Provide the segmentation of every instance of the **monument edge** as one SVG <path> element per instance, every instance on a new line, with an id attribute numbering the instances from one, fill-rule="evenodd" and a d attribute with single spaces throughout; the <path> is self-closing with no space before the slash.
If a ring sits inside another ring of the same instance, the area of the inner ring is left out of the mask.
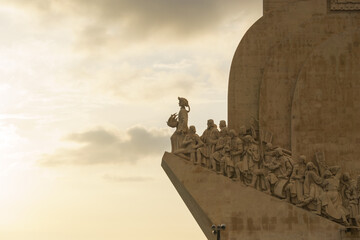
<path id="1" fill-rule="evenodd" d="M 207 216 L 202 209 L 191 195 L 186 189 L 167 164 L 166 159 L 174 156 L 170 152 L 165 152 L 162 159 L 161 166 L 167 175 L 180 196 L 193 216 L 206 237 L 210 240 L 215 240 L 215 235 L 212 235 L 211 229 L 211 225 L 213 224 L 209 218 Z"/>

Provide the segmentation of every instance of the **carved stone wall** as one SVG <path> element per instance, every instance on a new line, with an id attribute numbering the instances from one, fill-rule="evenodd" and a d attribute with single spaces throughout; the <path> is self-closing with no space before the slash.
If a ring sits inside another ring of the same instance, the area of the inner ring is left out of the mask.
<path id="1" fill-rule="evenodd" d="M 295 155 L 304 154 L 308 156 L 314 156 L 316 151 L 320 150 L 325 152 L 326 160 L 330 165 L 338 165 L 357 176 L 360 172 L 359 160 L 360 152 L 360 120 L 360 96 L 360 67 L 360 55 L 360 29 L 355 29 L 333 36 L 316 48 L 304 63 L 298 78 L 292 106 L 292 150 Z"/>
<path id="2" fill-rule="evenodd" d="M 342 11 L 335 14 L 328 11 L 328 0 L 304 0 L 300 1 L 282 1 L 289 3 L 268 13 L 254 24 L 241 41 L 234 56 L 229 79 L 228 110 L 229 127 L 238 129 L 243 125 L 249 126 L 250 116 L 259 119 L 259 130 L 274 133 L 273 144 L 289 149 L 293 148 L 292 139 L 292 108 L 294 93 L 302 67 L 307 59 L 315 49 L 328 39 L 360 26 L 360 12 Z M 301 142 L 301 149 L 314 147 L 309 143 Z M 358 146 L 353 141 L 353 147 Z M 350 161 L 357 161 L 353 157 Z"/>
<path id="3" fill-rule="evenodd" d="M 286 6 L 291 2 L 295 2 L 298 0 L 291 0 L 287 1 L 279 0 L 264 0 L 263 3 L 263 9 L 264 15 L 273 11 L 281 9 L 285 6 Z"/>
<path id="4" fill-rule="evenodd" d="M 229 80 L 228 101 L 228 119 L 230 128 L 239 129 L 241 125 L 248 125 L 249 121 L 249 116 L 253 116 L 263 122 L 260 117 L 259 109 L 261 98 L 260 87 L 262 84 L 264 73 L 269 63 L 270 65 L 273 54 L 277 54 L 276 48 L 284 41 L 293 41 L 293 35 L 303 36 L 304 32 L 304 26 L 311 26 L 313 16 L 324 16 L 327 11 L 327 2 L 323 0 L 293 1 L 282 1 L 281 5 L 276 4 L 278 1 L 273 1 L 269 0 L 264 2 L 264 8 L 266 4 L 273 6 L 272 10 L 254 24 L 248 31 L 241 41 L 235 53 L 231 67 Z M 274 111 L 273 109 L 263 110 L 274 114 L 268 117 L 275 122 L 278 121 L 277 125 L 282 126 L 284 125 L 280 118 L 284 116 L 288 118 L 289 114 L 283 114 L 278 112 L 279 107 Z M 271 92 L 264 101 L 269 101 L 274 106 L 281 103 L 271 101 L 270 97 L 282 97 L 287 98 L 282 94 L 278 95 L 278 92 Z M 288 135 L 285 140 L 279 140 L 279 143 L 285 143 L 285 146 L 290 144 L 289 138 L 290 126 L 289 123 L 284 135 Z M 321 27 L 319 25 L 318 28 L 308 29 L 316 34 Z M 290 61 L 287 66 L 279 66 L 282 70 L 285 67 L 294 67 Z M 271 83 L 275 87 L 278 83 Z M 297 42 L 291 45 L 296 46 Z M 292 56 L 292 58 L 297 58 L 297 56 Z M 277 90 L 282 91 L 281 87 Z M 288 73 L 282 72 L 283 75 Z M 277 60 L 277 56 L 273 57 Z M 304 42 L 305 46 L 308 43 Z M 282 83 L 282 80 L 277 81 Z"/>
<path id="5" fill-rule="evenodd" d="M 333 10 L 337 11 L 342 10 L 349 11 L 360 10 L 360 1 L 358 0 L 331 0 L 330 3 L 330 9 Z"/>

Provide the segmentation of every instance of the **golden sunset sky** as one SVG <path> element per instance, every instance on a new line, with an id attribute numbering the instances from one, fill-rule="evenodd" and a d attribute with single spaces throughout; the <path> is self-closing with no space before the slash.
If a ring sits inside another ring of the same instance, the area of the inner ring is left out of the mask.
<path id="1" fill-rule="evenodd" d="M 160 166 L 162 154 L 170 149 L 170 135 L 175 130 L 167 127 L 166 122 L 171 113 L 179 112 L 177 96 L 188 98 L 190 104 L 189 125 L 195 125 L 200 135 L 205 128 L 207 119 L 212 118 L 217 122 L 227 118 L 227 90 L 230 65 L 235 50 L 245 32 L 262 14 L 262 0 L 4 0 L 0 0 L 1 37 L 0 44 L 0 240 L 112 240 L 127 239 L 206 240 L 204 235 Z"/>

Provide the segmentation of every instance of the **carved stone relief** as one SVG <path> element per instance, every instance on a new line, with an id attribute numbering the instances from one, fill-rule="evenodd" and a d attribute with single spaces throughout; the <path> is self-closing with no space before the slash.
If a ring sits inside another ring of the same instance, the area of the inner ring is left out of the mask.
<path id="1" fill-rule="evenodd" d="M 333 10 L 337 11 L 342 10 L 347 10 L 351 11 L 356 10 L 360 10 L 360 0 L 331 0 L 330 3 L 330 9 Z"/>
<path id="2" fill-rule="evenodd" d="M 167 123 L 171 127 L 176 127 L 176 131 L 171 138 L 173 149 L 173 153 L 194 164 L 211 170 L 214 174 L 218 174 L 231 179 L 236 183 L 251 187 L 270 195 L 284 200 L 298 207 L 303 208 L 321 216 L 346 226 L 360 227 L 360 176 L 352 176 L 347 172 L 342 171 L 341 167 L 328 165 L 324 151 L 316 151 L 314 156 L 301 155 L 295 158 L 292 156 L 292 152 L 279 146 L 273 146 L 271 142 L 273 134 L 263 131 L 257 131 L 259 122 L 251 121 L 248 128 L 243 126 L 239 133 L 232 129 L 228 129 L 225 120 L 219 122 L 220 130 L 211 118 L 207 122 L 207 127 L 201 136 L 197 135 L 195 126 L 187 127 L 188 101 L 183 98 L 179 98 L 180 111 L 178 115 L 172 114 Z"/>

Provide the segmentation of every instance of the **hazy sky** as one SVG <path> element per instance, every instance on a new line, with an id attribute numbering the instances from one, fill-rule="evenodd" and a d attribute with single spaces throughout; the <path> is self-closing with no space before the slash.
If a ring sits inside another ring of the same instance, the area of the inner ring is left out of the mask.
<path id="1" fill-rule="evenodd" d="M 177 96 L 186 97 L 190 102 L 189 124 L 196 125 L 200 135 L 204 129 L 208 118 L 213 118 L 216 122 L 227 117 L 227 88 L 230 65 L 235 50 L 243 34 L 262 15 L 262 0 L 256 0 L 33 0 L 0 0 L 0 153 L 0 240 L 111 240 L 126 239 L 133 240 L 144 239 L 199 240 L 205 237 L 160 166 L 162 153 L 170 150 L 170 136 L 173 130 L 165 126 L 169 115 L 178 111 Z"/>

